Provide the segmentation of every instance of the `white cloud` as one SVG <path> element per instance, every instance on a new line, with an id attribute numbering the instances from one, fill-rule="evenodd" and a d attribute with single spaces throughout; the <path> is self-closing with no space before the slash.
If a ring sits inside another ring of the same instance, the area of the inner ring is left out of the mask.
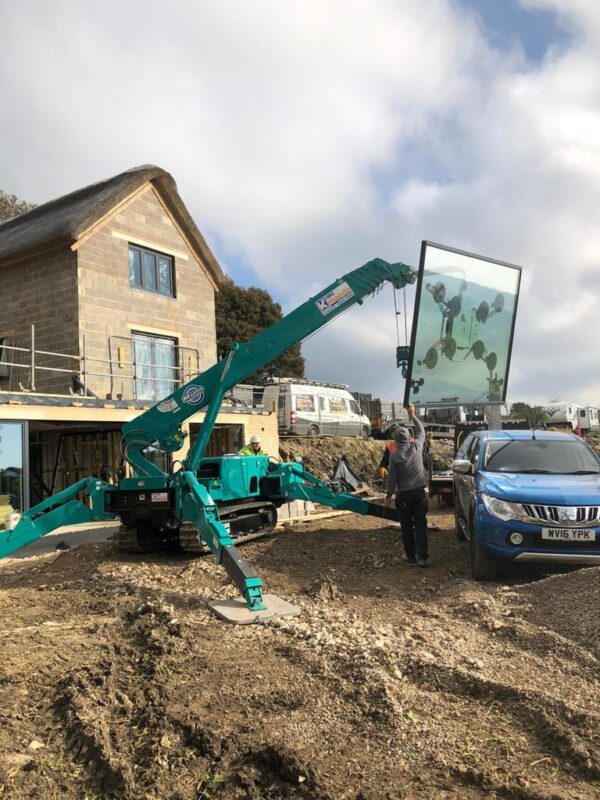
<path id="1" fill-rule="evenodd" d="M 525 0 L 522 5 L 553 10 L 574 35 L 568 44 L 550 50 L 542 64 L 529 64 L 520 52 L 497 53 L 488 45 L 475 20 L 451 0 L 412 2 L 331 0 L 327 3 L 184 0 L 115 2 L 23 0 L 0 9 L 3 46 L 0 52 L 1 187 L 38 202 L 140 163 L 155 162 L 171 171 L 202 230 L 219 241 L 225 252 L 244 259 L 286 308 L 292 308 L 338 275 L 375 256 L 416 263 L 422 237 L 521 264 L 525 270 L 509 393 L 516 399 L 566 393 L 555 385 L 569 385 L 576 398 L 600 404 L 600 379 L 591 368 L 600 331 L 595 305 L 599 290 L 600 226 L 598 183 L 600 168 L 600 7 L 583 0 Z M 365 391 L 399 397 L 402 386 L 394 367 L 395 325 L 390 295 L 361 306 L 306 346 L 311 376 L 344 380 Z"/>

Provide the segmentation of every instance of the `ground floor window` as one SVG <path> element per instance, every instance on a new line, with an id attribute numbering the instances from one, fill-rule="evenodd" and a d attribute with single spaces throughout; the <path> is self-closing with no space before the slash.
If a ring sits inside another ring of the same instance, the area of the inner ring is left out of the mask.
<path id="1" fill-rule="evenodd" d="M 27 468 L 24 443 L 25 439 L 25 427 L 24 423 L 0 422 L 0 530 L 7 526 L 8 518 L 11 514 L 23 512 L 27 507 L 27 489 L 26 474 Z"/>
<path id="2" fill-rule="evenodd" d="M 134 399 L 155 402 L 172 393 L 177 388 L 177 339 L 151 335 L 142 333 L 132 332 L 132 344 L 134 368 Z"/>

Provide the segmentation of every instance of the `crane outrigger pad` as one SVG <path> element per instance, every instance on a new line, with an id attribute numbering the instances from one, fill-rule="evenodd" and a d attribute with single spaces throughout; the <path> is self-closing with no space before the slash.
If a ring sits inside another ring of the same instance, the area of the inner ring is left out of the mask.
<path id="1" fill-rule="evenodd" d="M 262 599 L 265 606 L 264 610 L 254 611 L 250 610 L 243 599 L 221 600 L 209 601 L 208 606 L 213 612 L 222 619 L 233 624 L 245 625 L 258 622 L 266 623 L 276 618 L 298 616 L 301 612 L 300 608 L 273 594 L 268 593 L 263 595 Z"/>

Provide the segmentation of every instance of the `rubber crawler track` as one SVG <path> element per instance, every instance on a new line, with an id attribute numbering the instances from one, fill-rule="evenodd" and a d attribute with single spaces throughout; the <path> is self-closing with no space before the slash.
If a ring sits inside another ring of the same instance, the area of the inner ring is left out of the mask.
<path id="1" fill-rule="evenodd" d="M 182 523 L 179 529 L 178 537 L 174 530 L 172 538 L 165 536 L 154 537 L 150 540 L 140 539 L 136 528 L 121 525 L 116 536 L 116 542 L 119 549 L 133 553 L 146 553 L 170 547 L 178 543 L 183 552 L 201 555 L 207 555 L 211 552 L 208 546 L 199 538 L 197 529 L 191 523 Z M 239 535 L 232 534 L 232 538 L 236 545 L 242 544 L 266 537 L 273 534 L 277 523 L 277 509 L 270 503 L 257 502 L 228 506 L 220 510 L 220 518 L 222 522 L 226 522 L 240 510 L 249 511 L 268 508 L 272 508 L 274 515 L 273 524 L 258 531 Z"/>

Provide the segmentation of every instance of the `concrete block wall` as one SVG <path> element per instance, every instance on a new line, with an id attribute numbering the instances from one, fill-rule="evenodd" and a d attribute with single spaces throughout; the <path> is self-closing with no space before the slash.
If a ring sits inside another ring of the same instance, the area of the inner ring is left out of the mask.
<path id="1" fill-rule="evenodd" d="M 133 202 L 112 218 L 78 249 L 79 313 L 80 332 L 86 334 L 86 352 L 88 357 L 109 359 L 109 336 L 130 337 L 133 331 L 177 338 L 179 345 L 198 351 L 200 372 L 216 362 L 216 339 L 214 301 L 214 289 L 202 265 L 198 262 L 151 187 Z M 165 296 L 129 286 L 128 247 L 129 242 L 172 255 L 174 262 L 176 298 Z M 122 394 L 125 399 L 133 397 L 131 367 L 116 369 L 114 381 L 90 377 L 86 384 L 99 396 Z M 130 349 L 122 342 L 118 343 L 125 348 L 125 361 L 132 361 Z M 106 370 L 108 365 L 96 365 Z"/>
<path id="2" fill-rule="evenodd" d="M 63 248 L 10 265 L 1 267 L 2 285 L 2 301 L 0 305 L 0 337 L 6 337 L 8 344 L 30 348 L 31 336 L 31 324 L 35 325 L 35 349 L 77 355 L 79 346 L 77 299 L 77 257 L 69 248 Z M 68 393 L 71 382 L 70 376 L 38 370 L 35 377 L 35 391 L 49 393 Z M 19 380 L 25 388 L 31 388 L 27 370 L 14 370 L 11 381 L 0 379 L 0 389 L 19 391 Z M 37 365 L 78 370 L 77 361 L 37 355 Z M 12 353 L 9 360 L 21 363 L 29 362 L 29 355 Z"/>

